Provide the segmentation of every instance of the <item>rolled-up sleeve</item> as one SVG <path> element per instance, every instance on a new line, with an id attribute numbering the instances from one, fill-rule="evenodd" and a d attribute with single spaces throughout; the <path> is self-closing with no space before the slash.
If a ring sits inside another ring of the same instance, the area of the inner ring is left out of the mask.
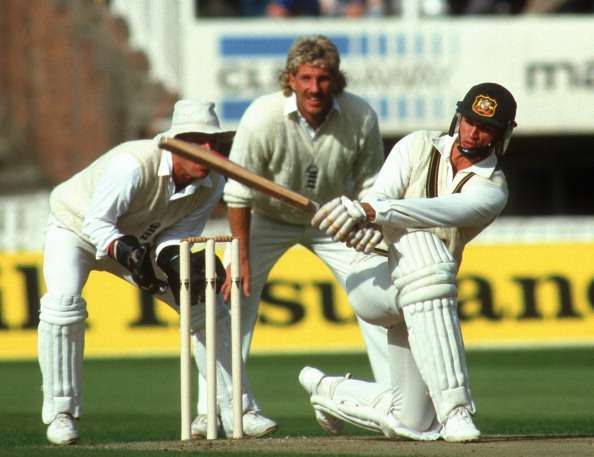
<path id="1" fill-rule="evenodd" d="M 262 139 L 263 135 L 257 126 L 257 122 L 252 121 L 255 115 L 255 110 L 252 105 L 248 109 L 241 120 L 233 142 L 229 158 L 233 162 L 257 174 L 261 175 L 263 166 L 262 152 L 263 148 Z M 253 195 L 252 189 L 232 179 L 228 179 L 224 189 L 224 200 L 228 207 L 250 207 L 252 203 Z"/>
<path id="2" fill-rule="evenodd" d="M 82 233 L 89 238 L 90 242 L 95 246 L 97 260 L 108 256 L 108 248 L 112 241 L 124 235 L 117 227 L 118 219 L 127 212 L 133 196 L 140 184 L 141 176 L 140 165 L 136 159 L 130 155 L 123 154 L 112 159 L 106 165 L 104 172 L 95 189 L 83 222 Z"/>

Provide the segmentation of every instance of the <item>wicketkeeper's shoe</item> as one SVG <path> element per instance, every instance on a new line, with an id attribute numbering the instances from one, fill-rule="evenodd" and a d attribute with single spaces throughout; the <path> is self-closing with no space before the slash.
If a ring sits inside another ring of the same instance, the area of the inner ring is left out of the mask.
<path id="1" fill-rule="evenodd" d="M 51 443 L 59 445 L 68 445 L 75 444 L 79 439 L 79 435 L 76 424 L 76 419 L 71 415 L 67 413 L 59 413 L 49 425 L 47 429 L 47 438 Z"/>
<path id="2" fill-rule="evenodd" d="M 245 437 L 257 438 L 266 436 L 275 432 L 278 428 L 277 423 L 270 419 L 262 415 L 257 411 L 247 411 L 243 416 L 243 433 Z M 233 434 L 232 430 L 226 431 L 226 435 L 231 438 Z"/>
<path id="3" fill-rule="evenodd" d="M 207 435 L 207 416 L 202 414 L 196 417 L 193 421 L 191 425 L 191 439 L 205 439 Z M 220 420 L 217 415 L 217 430 L 220 430 Z"/>
<path id="4" fill-rule="evenodd" d="M 277 430 L 278 426 L 275 422 L 256 411 L 249 411 L 244 414 L 242 419 L 243 427 L 243 435 L 246 437 L 257 438 L 269 435 Z M 204 439 L 207 435 L 207 415 L 198 415 L 191 424 L 191 439 Z M 233 424 L 232 412 L 223 425 L 223 435 L 227 437 L 233 437 Z M 221 425 L 220 418 L 217 417 L 219 432 L 221 429 Z"/>
<path id="5" fill-rule="evenodd" d="M 480 436 L 480 432 L 473 423 L 472 416 L 468 409 L 465 407 L 457 407 L 449 415 L 441 431 L 441 435 L 444 440 L 450 442 L 465 442 L 478 440 Z"/>
<path id="6" fill-rule="evenodd" d="M 310 396 L 317 394 L 317 388 L 322 380 L 326 375 L 318 369 L 307 366 L 300 371 L 298 378 L 300 383 Z M 323 430 L 330 434 L 335 435 L 341 434 L 344 428 L 344 422 L 314 407 L 314 414 L 317 421 Z"/>

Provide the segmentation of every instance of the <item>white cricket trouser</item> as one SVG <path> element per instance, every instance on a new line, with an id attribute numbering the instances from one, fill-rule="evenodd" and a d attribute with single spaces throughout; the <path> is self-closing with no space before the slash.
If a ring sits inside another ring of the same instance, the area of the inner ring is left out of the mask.
<path id="1" fill-rule="evenodd" d="M 332 241 L 330 237 L 312 227 L 283 223 L 252 212 L 251 218 L 250 245 L 251 295 L 242 299 L 242 356 L 245 364 L 250 348 L 254 329 L 258 316 L 258 309 L 262 291 L 271 270 L 282 255 L 294 245 L 300 244 L 312 251 L 328 266 L 341 286 L 345 289 L 345 280 L 349 272 L 351 260 L 357 252 L 342 243 Z M 378 382 L 389 385 L 390 377 L 387 350 L 387 334 L 385 328 L 369 324 L 358 319 L 374 376 Z M 199 395 L 198 413 L 205 414 L 205 395 Z M 248 409 L 259 409 L 252 393 L 247 392 L 250 403 Z M 205 392 L 205 382 L 201 375 L 199 392 Z"/>
<path id="2" fill-rule="evenodd" d="M 363 306 L 356 307 L 356 312 L 361 318 L 388 328 L 391 357 L 392 391 L 382 392 L 381 386 L 353 386 L 349 381 L 339 382 L 337 389 L 341 400 L 352 399 L 354 403 L 372 409 L 371 415 L 386 414 L 385 406 L 392 408 L 399 423 L 404 424 L 411 430 L 424 433 L 429 419 L 444 423 L 451 411 L 460 406 L 465 407 L 471 412 L 476 411 L 470 390 L 464 351 L 464 346 L 457 313 L 457 292 L 455 279 L 457 264 L 441 239 L 429 231 L 416 230 L 402 232 L 390 245 L 390 261 L 374 256 L 363 263 L 364 257 L 358 256 L 358 261 L 353 264 L 352 274 L 346 279 L 352 293 Z M 370 291 L 376 299 L 368 295 Z M 415 385 L 422 386 L 421 391 Z M 378 412 L 376 405 L 381 407 Z"/>
<path id="3" fill-rule="evenodd" d="M 439 427 L 436 417 L 436 412 L 425 383 L 417 367 L 409 345 L 406 325 L 403 320 L 391 327 L 388 331 L 390 365 L 392 373 L 391 385 L 387 386 L 378 383 L 333 376 L 324 377 L 316 389 L 316 395 L 312 396 L 312 404 L 330 414 L 360 427 L 384 433 L 388 436 L 405 436 L 417 439 L 432 439 Z"/>

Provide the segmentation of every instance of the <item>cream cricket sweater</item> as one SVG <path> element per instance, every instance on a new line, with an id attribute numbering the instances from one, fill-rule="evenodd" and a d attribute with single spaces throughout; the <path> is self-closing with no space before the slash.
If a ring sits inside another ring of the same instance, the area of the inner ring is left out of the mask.
<path id="1" fill-rule="evenodd" d="M 324 203 L 340 195 L 347 195 L 358 198 L 370 188 L 383 161 L 384 155 L 376 114 L 363 99 L 346 92 L 335 97 L 339 110 L 332 109 L 323 124 L 319 127 L 313 140 L 300 124 L 297 111 L 286 113 L 287 97 L 278 92 L 257 98 L 246 111 L 242 118 L 233 143 L 230 159 L 262 176 L 320 203 Z M 225 186 L 224 198 L 229 207 L 252 207 L 253 211 L 279 221 L 295 224 L 308 224 L 311 216 L 302 211 L 247 187 L 230 179 Z"/>
<path id="2" fill-rule="evenodd" d="M 108 162 L 119 155 L 126 154 L 133 156 L 140 164 L 141 182 L 138 190 L 133 196 L 127 212 L 120 217 L 117 224 L 119 230 L 123 233 L 135 236 L 145 241 L 151 241 L 163 230 L 173 225 L 201 206 L 220 188 L 223 177 L 213 172 L 209 174 L 213 183 L 212 188 L 202 187 L 196 192 L 180 199 L 170 200 L 168 191 L 169 175 L 159 176 L 158 172 L 162 151 L 155 140 L 138 140 L 124 143 L 115 147 L 97 159 L 86 168 L 55 188 L 50 195 L 50 206 L 52 214 L 66 227 L 87 241 L 91 242 L 82 230 L 83 222 L 97 184 L 103 175 L 103 170 Z"/>

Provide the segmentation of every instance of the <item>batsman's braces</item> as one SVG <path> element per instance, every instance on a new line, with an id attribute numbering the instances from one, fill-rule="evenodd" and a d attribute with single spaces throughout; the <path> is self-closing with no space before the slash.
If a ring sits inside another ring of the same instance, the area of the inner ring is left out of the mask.
<path id="1" fill-rule="evenodd" d="M 399 141 L 390 153 L 372 189 L 360 203 L 343 196 L 330 201 L 319 210 L 311 223 L 336 239 L 355 245 L 358 250 L 370 251 L 379 237 L 366 237 L 359 227 L 362 222 L 374 224 L 382 233 L 388 248 L 388 262 L 377 256 L 363 256 L 356 261 L 347 282 L 347 288 L 360 299 L 352 301 L 359 318 L 387 328 L 392 380 L 391 387 L 340 377 L 329 377 L 316 368 L 304 367 L 298 379 L 309 394 L 318 422 L 329 433 L 339 433 L 344 421 L 393 437 L 398 436 L 421 440 L 473 441 L 481 435 L 471 419 L 476 410 L 471 394 L 457 307 L 456 275 L 465 245 L 497 217 L 507 202 L 508 194 L 505 176 L 498 166 L 498 160 L 506 151 L 515 124 L 516 102 L 508 90 L 496 83 L 482 83 L 471 88 L 457 107 L 449 132 L 416 131 Z"/>
<path id="2" fill-rule="evenodd" d="M 179 241 L 186 237 L 200 235 L 212 210 L 220 200 L 224 184 L 224 178 L 206 168 L 158 147 L 159 135 L 151 140 L 139 140 L 126 142 L 108 151 L 85 169 L 55 188 L 50 195 L 51 214 L 47 229 L 44 250 L 44 276 L 48 291 L 41 299 L 38 333 L 38 353 L 43 385 L 42 421 L 47 425 L 47 439 L 54 444 L 73 444 L 79 439 L 77 421 L 82 411 L 81 384 L 85 326 L 87 307 L 82 291 L 91 270 L 106 271 L 135 284 L 145 291 L 154 294 L 178 311 L 179 295 Z M 175 104 L 171 128 L 162 135 L 179 138 L 214 150 L 220 141 L 230 141 L 234 133 L 221 128 L 212 103 L 193 100 L 181 100 Z M 217 386 L 223 401 L 231 395 L 231 376 L 228 309 L 219 293 L 217 305 Z M 201 251 L 191 255 L 193 304 L 202 302 L 204 257 Z M 196 349 L 204 346 L 204 306 L 194 306 L 192 312 L 191 328 Z M 228 435 L 232 433 L 232 414 L 221 414 L 223 425 Z M 202 372 L 205 368 L 204 351 L 196 351 L 196 361 Z M 247 436 L 253 431 L 247 412 L 244 416 L 244 431 Z M 218 261 L 217 274 L 223 278 L 225 270 Z"/>

